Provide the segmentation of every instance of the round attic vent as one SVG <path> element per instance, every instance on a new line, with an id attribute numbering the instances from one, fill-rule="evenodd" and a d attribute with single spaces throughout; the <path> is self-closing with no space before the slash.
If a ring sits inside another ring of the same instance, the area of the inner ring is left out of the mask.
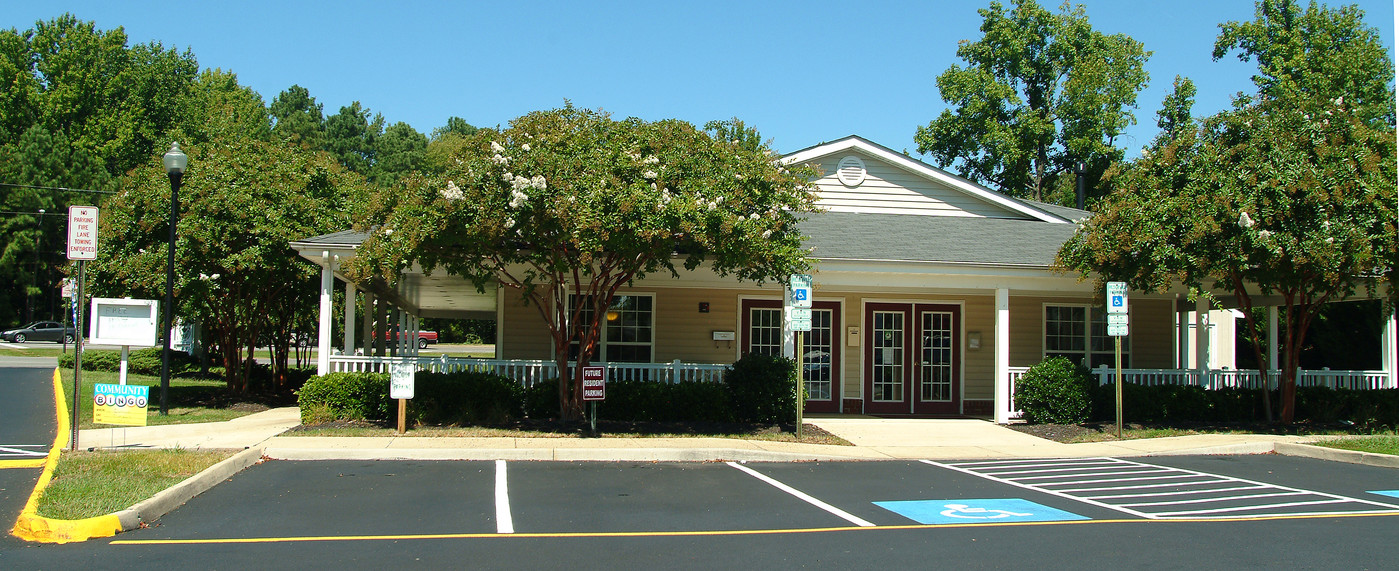
<path id="1" fill-rule="evenodd" d="M 849 187 L 857 187 L 865 180 L 867 172 L 864 162 L 859 158 L 855 156 L 846 156 L 839 161 L 837 171 L 837 177 L 841 183 Z"/>

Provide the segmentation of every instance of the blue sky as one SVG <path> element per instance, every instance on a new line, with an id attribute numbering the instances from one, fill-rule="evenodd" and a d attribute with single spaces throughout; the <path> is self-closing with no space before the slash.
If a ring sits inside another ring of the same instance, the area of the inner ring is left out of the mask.
<path id="1" fill-rule="evenodd" d="M 650 120 L 675 117 L 696 123 L 739 116 L 785 153 L 855 133 L 896 150 L 917 150 L 912 135 L 944 109 L 934 79 L 955 62 L 958 40 L 979 38 L 979 9 L 990 2 L 787 1 L 627 2 L 368 2 L 258 2 L 0 1 L 0 27 L 26 29 L 68 11 L 105 29 L 123 27 L 133 44 L 153 41 L 195 52 L 201 67 L 229 69 L 268 101 L 293 83 L 306 87 L 330 115 L 356 99 L 391 122 L 405 121 L 426 134 L 455 114 L 478 126 L 500 125 L 528 111 L 558 107 L 568 98 L 576 105 Z M 1132 157 L 1156 134 L 1155 113 L 1177 74 L 1190 76 L 1198 85 L 1197 116 L 1225 109 L 1233 93 L 1251 88 L 1252 67 L 1232 57 L 1212 62 L 1212 47 L 1220 22 L 1253 19 L 1253 2 L 1245 0 L 1083 0 L 1092 24 L 1101 32 L 1129 34 L 1155 53 L 1147 63 L 1152 83 L 1139 95 L 1138 121 L 1121 143 Z M 1393 53 L 1395 8 L 1392 0 L 1357 1 Z M 1056 0 L 1041 0 L 1042 5 L 1057 9 Z"/>

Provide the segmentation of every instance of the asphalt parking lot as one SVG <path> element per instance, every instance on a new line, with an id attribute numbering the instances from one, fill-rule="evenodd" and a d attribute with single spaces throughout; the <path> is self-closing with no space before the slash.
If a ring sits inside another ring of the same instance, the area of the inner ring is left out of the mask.
<path id="1" fill-rule="evenodd" d="M 164 517 L 156 526 L 85 544 L 27 548 L 0 556 L 0 563 L 67 565 L 97 561 L 112 564 L 211 562 L 209 567 L 370 565 L 456 565 L 518 567 L 568 564 L 583 568 L 613 568 L 624 564 L 674 567 L 759 566 L 864 567 L 939 563 L 986 567 L 1034 565 L 1047 568 L 1093 565 L 1183 566 L 1262 565 L 1372 567 L 1386 560 L 1399 533 L 1399 499 L 1373 492 L 1399 490 L 1399 478 L 1393 470 L 1271 455 L 1134 459 L 1108 468 L 1142 475 L 1044 478 L 1037 490 L 1004 474 L 990 477 L 967 468 L 920 462 L 753 463 L 667 463 L 270 461 L 246 470 Z M 1155 518 L 1130 513 L 1111 503 L 1051 492 L 1042 484 L 1056 480 L 1058 489 L 1108 486 L 1086 480 L 1120 480 L 1111 486 L 1156 486 L 1162 477 L 1186 474 L 1203 482 L 1091 494 L 1122 495 L 1177 492 L 1201 485 L 1243 489 L 1129 503 L 1163 504 L 1181 500 L 1186 508 L 1134 507 L 1138 511 L 1192 511 L 1230 506 L 1246 508 L 1223 519 L 1216 513 Z M 1039 472 L 1041 477 L 1090 472 L 1082 466 L 1002 468 L 999 472 Z M 1262 497 L 1200 501 L 1232 494 Z M 1263 501 L 1282 507 L 1259 509 Z"/>

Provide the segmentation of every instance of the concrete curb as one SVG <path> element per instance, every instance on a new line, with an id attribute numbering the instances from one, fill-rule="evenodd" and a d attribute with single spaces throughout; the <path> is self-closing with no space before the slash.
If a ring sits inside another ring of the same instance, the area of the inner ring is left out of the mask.
<path id="1" fill-rule="evenodd" d="M 154 521 L 231 476 L 261 461 L 263 453 L 261 445 L 246 449 L 158 493 L 154 496 L 113 514 L 120 521 L 121 531 L 130 531 Z"/>
<path id="2" fill-rule="evenodd" d="M 1399 468 L 1399 456 L 1338 449 L 1307 444 L 1287 443 L 1276 443 L 1274 450 L 1282 455 L 1305 457 L 1324 460 L 1391 468 Z"/>
<path id="3" fill-rule="evenodd" d="M 1232 444 L 1195 448 L 1152 452 L 1144 455 L 1148 456 L 1210 455 L 1242 455 L 1265 454 L 1275 452 L 1277 446 L 1283 443 L 1267 442 L 1249 442 L 1247 443 Z"/>
<path id="4" fill-rule="evenodd" d="M 294 461 L 337 460 L 489 460 L 633 462 L 695 462 L 750 461 L 791 462 L 812 461 L 885 460 L 892 459 L 826 454 L 769 451 L 759 450 L 723 448 L 551 448 L 397 449 L 327 449 L 269 448 L 263 453 L 268 459 Z"/>

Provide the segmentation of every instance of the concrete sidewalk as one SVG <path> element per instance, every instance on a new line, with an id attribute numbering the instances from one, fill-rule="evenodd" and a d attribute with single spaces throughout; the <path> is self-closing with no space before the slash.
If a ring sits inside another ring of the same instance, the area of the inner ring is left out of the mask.
<path id="1" fill-rule="evenodd" d="M 82 430 L 79 436 L 79 448 L 175 448 L 198 449 L 204 448 L 239 449 L 256 446 L 281 433 L 300 424 L 299 408 L 294 407 L 282 407 L 222 422 L 162 425 L 156 426 L 107 428 Z"/>
<path id="2" fill-rule="evenodd" d="M 968 419 L 897 419 L 820 415 L 806 421 L 851 442 L 853 446 L 824 445 L 718 438 L 707 438 L 437 437 L 399 436 L 357 437 L 305 437 L 280 435 L 300 422 L 297 408 L 290 407 L 270 410 L 226 422 L 87 430 L 81 431 L 81 448 L 262 448 L 265 456 L 277 459 L 561 460 L 668 461 L 744 460 L 760 461 L 1020 458 L 1029 457 L 1116 457 L 1178 454 L 1242 454 L 1274 452 L 1278 443 L 1294 444 L 1307 439 L 1299 436 L 1214 434 L 1100 443 L 1064 444 L 1027 435 L 984 420 Z"/>

